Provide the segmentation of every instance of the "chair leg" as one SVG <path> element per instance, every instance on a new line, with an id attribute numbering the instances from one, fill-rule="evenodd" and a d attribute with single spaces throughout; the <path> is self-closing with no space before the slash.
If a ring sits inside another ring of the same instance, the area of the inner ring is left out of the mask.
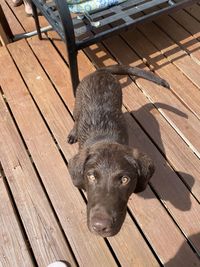
<path id="1" fill-rule="evenodd" d="M 38 36 L 39 39 L 42 40 L 42 36 L 40 28 L 39 20 L 36 6 L 35 5 L 32 0 L 31 2 L 32 9 L 33 11 L 33 15 L 35 22 L 37 32 Z"/>
<path id="2" fill-rule="evenodd" d="M 69 62 L 70 72 L 71 77 L 72 85 L 74 96 L 76 95 L 76 89 L 78 85 L 80 80 L 79 79 L 78 69 L 77 56 L 77 52 L 69 52 L 68 55 Z"/>
<path id="3" fill-rule="evenodd" d="M 14 36 L 13 35 L 7 20 L 2 8 L 0 4 L 0 45 L 1 43 L 1 42 L 5 45 L 11 42 L 12 41 Z"/>

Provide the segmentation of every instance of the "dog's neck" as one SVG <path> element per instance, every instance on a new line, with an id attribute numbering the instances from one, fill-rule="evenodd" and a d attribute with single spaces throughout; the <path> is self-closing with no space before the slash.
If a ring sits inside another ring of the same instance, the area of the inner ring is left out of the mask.
<path id="1" fill-rule="evenodd" d="M 104 135 L 102 134 L 103 135 L 98 135 L 88 138 L 83 145 L 85 147 L 90 147 L 95 144 L 97 143 L 101 143 L 108 144 L 113 143 L 117 144 L 115 143 L 122 144 L 127 144 L 127 140 L 118 140 L 120 139 L 113 136 Z"/>

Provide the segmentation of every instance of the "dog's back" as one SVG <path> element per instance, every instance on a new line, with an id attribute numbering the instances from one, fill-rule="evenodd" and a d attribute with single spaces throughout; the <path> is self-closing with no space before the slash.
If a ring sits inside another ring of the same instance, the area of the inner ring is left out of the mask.
<path id="1" fill-rule="evenodd" d="M 115 76 L 113 75 L 109 72 L 105 70 L 100 69 L 89 75 L 84 78 L 79 85 L 77 89 L 76 98 L 76 102 L 80 97 L 82 102 L 83 100 L 82 106 L 85 102 L 87 106 L 86 108 L 88 108 L 88 103 L 90 103 L 90 107 L 97 103 L 100 105 L 105 104 L 112 102 L 114 106 L 114 108 L 121 108 L 122 102 L 122 94 L 121 87 Z M 113 95 L 115 95 L 115 97 L 113 100 Z"/>
<path id="2" fill-rule="evenodd" d="M 72 143 L 78 139 L 80 148 L 85 144 L 91 145 L 91 143 L 102 139 L 120 143 L 123 144 L 127 144 L 128 140 L 126 128 L 121 109 L 122 105 L 122 91 L 121 86 L 113 74 L 121 75 L 122 74 L 131 75 L 144 78 L 162 86 L 169 88 L 169 85 L 166 81 L 150 72 L 134 67 L 120 65 L 116 65 L 103 68 L 98 70 L 84 78 L 80 83 L 77 89 L 75 107 L 74 112 L 75 126 L 69 136 L 70 143 Z M 75 134 L 77 138 L 73 138 Z"/>
<path id="3" fill-rule="evenodd" d="M 121 86 L 115 77 L 110 73 L 105 70 L 99 70 L 84 78 L 81 82 L 77 89 L 76 100 L 76 106 L 78 106 L 81 111 L 75 119 L 78 119 L 78 135 L 79 143 L 83 144 L 87 140 L 99 138 L 108 138 L 120 143 L 124 143 L 126 139 L 122 137 L 126 135 L 126 130 L 121 110 L 122 104 L 122 93 Z"/>

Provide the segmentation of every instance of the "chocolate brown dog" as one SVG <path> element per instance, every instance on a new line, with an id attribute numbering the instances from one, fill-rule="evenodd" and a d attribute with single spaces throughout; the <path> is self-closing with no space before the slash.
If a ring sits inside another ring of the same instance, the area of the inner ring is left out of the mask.
<path id="1" fill-rule="evenodd" d="M 168 88 L 170 87 L 167 82 L 151 73 L 140 69 L 127 66 L 116 65 L 104 68 L 98 70 L 84 78 L 80 83 L 77 89 L 74 112 L 74 117 L 75 121 L 74 126 L 68 136 L 68 142 L 71 143 L 79 142 L 79 152 L 69 162 L 69 171 L 75 186 L 81 189 L 85 189 L 88 197 L 87 214 L 87 220 L 90 231 L 98 234 L 104 237 L 115 235 L 120 229 L 125 218 L 128 199 L 131 194 L 143 191 L 146 187 L 154 171 L 154 166 L 151 160 L 146 154 L 142 154 L 128 147 L 128 135 L 122 111 L 122 90 L 120 84 L 113 74 L 125 74 L 132 75 L 146 79 Z"/>

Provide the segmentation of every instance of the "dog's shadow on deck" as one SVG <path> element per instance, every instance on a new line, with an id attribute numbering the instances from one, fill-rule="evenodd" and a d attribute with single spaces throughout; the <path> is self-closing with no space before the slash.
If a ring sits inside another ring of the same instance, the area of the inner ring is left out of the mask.
<path id="1" fill-rule="evenodd" d="M 169 260 L 169 261 L 164 264 L 165 267 L 169 267 L 180 266 L 180 259 L 184 259 L 189 260 L 186 258 L 187 256 L 185 252 L 188 251 L 189 247 L 188 248 L 188 243 L 187 238 L 184 243 L 183 243 L 174 257 Z M 199 266 L 198 263 L 199 265 L 200 256 L 199 252 L 196 252 L 195 250 L 193 257 L 190 261 L 191 266 Z M 200 233 L 197 233 L 193 235 L 188 237 L 188 240 L 191 240 L 192 242 L 199 243 L 200 241 Z"/>
<path id="2" fill-rule="evenodd" d="M 190 192 L 194 184 L 194 178 L 190 174 L 182 172 L 176 168 L 176 164 L 173 166 L 173 155 L 168 157 L 169 149 L 168 150 L 168 154 L 165 150 L 165 146 L 162 140 L 161 132 L 159 123 L 151 112 L 155 107 L 150 103 L 143 106 L 140 109 L 130 112 L 123 113 L 128 126 L 129 136 L 129 146 L 134 149 L 137 148 L 141 151 L 148 154 L 153 160 L 156 170 L 150 182 L 151 189 L 154 191 L 156 198 L 156 195 L 165 203 L 169 202 L 169 206 L 173 205 L 177 209 L 184 211 L 188 211 L 191 207 Z M 186 114 L 183 113 L 175 108 L 165 104 L 159 103 L 155 103 L 157 107 L 168 110 L 184 118 L 187 118 Z M 140 193 L 140 197 L 149 198 L 149 194 L 145 194 L 145 190 L 144 192 Z M 169 146 L 174 146 L 173 142 L 171 145 Z"/>

